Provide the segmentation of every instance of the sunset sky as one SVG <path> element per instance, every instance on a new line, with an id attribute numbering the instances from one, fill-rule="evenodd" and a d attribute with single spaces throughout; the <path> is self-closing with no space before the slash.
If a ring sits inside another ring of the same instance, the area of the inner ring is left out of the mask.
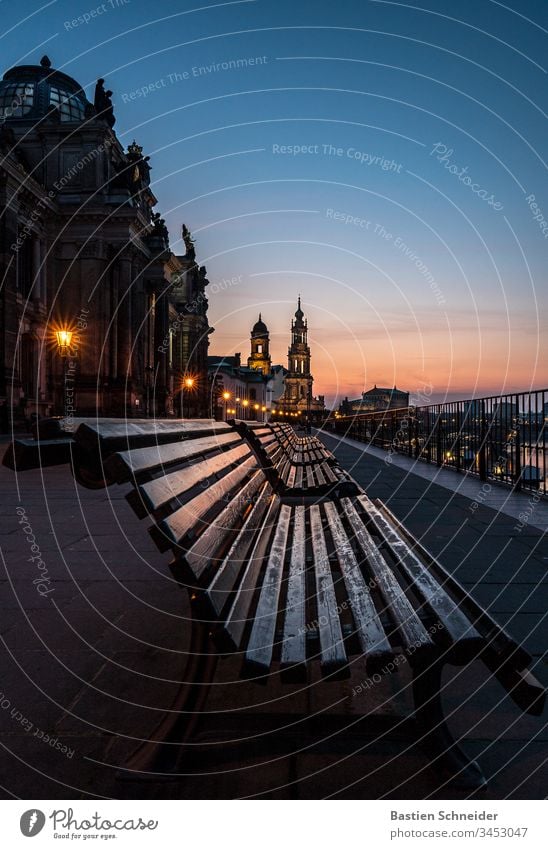
<path id="1" fill-rule="evenodd" d="M 548 25 L 548 4 L 542 0 L 389 2 L 254 0 L 221 4 L 138 0 L 81 0 L 44 4 L 3 2 L 3 71 L 16 64 L 36 64 L 46 52 L 55 67 L 78 79 L 92 101 L 95 81 L 100 75 L 114 92 L 116 131 L 124 146 L 136 139 L 151 157 L 153 188 L 169 227 L 173 251 L 181 253 L 180 228 L 184 221 L 195 236 L 198 260 L 208 268 L 212 354 L 249 353 L 249 331 L 260 310 L 271 332 L 273 362 L 286 362 L 290 322 L 300 292 L 309 324 L 315 394 L 325 394 L 330 404 L 344 396 L 356 397 L 376 382 L 440 399 L 540 388 L 548 384 L 547 315 L 548 196 L 546 166 L 547 59 L 540 47 Z"/>

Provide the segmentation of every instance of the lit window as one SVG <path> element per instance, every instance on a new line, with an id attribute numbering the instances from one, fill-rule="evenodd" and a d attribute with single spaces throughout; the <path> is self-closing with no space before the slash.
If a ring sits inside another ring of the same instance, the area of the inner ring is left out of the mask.
<path id="1" fill-rule="evenodd" d="M 34 84 L 30 83 L 13 83 L 7 85 L 0 90 L 0 116 L 6 119 L 12 117 L 22 117 L 30 112 L 33 106 L 34 100 Z"/>
<path id="2" fill-rule="evenodd" d="M 66 94 L 56 87 L 50 86 L 50 104 L 54 106 L 60 111 L 61 121 L 79 121 L 84 119 L 85 115 L 85 109 L 84 104 L 80 98 L 74 95 Z"/>

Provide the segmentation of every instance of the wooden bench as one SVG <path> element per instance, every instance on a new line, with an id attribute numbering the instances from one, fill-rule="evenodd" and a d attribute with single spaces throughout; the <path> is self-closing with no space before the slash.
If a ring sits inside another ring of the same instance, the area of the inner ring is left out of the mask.
<path id="1" fill-rule="evenodd" d="M 315 436 L 298 437 L 290 426 L 268 425 L 249 427 L 249 423 L 237 421 L 235 425 L 238 429 L 251 443 L 257 451 L 264 468 L 273 470 L 275 474 L 271 481 L 277 493 L 298 497 L 304 495 L 318 496 L 330 493 L 339 497 L 344 494 L 354 494 L 356 490 L 355 484 L 347 474 L 336 462 L 334 457 Z"/>
<path id="2" fill-rule="evenodd" d="M 125 775 L 176 772 L 194 737 L 219 657 L 234 653 L 241 658 L 241 675 L 261 682 L 279 673 L 283 682 L 308 681 L 312 669 L 318 666 L 326 685 L 350 674 L 351 667 L 359 663 L 365 676 L 387 675 L 399 657 L 412 670 L 416 730 L 443 779 L 477 790 L 485 783 L 478 765 L 469 761 L 451 737 L 445 723 L 440 696 L 442 667 L 447 663 L 461 665 L 480 658 L 524 711 L 538 716 L 544 706 L 544 689 L 527 670 L 531 658 L 407 532 L 381 503 L 371 501 L 355 482 L 352 495 L 303 497 L 277 491 L 253 441 L 228 424 L 213 422 L 99 422 L 83 424 L 76 433 L 75 472 L 77 479 L 92 486 L 132 482 L 127 499 L 139 517 L 151 519 L 150 532 L 161 551 L 173 551 L 172 574 L 189 595 L 192 615 L 187 681 L 173 707 L 153 735 L 153 742 L 142 745 L 126 764 Z M 268 428 L 255 427 L 262 451 L 274 444 Z"/>
<path id="3" fill-rule="evenodd" d="M 3 465 L 15 471 L 26 471 L 32 469 L 62 464 L 70 462 L 72 442 L 72 431 L 64 429 L 65 421 L 60 417 L 37 420 L 33 426 L 33 437 L 16 437 L 7 448 L 2 461 Z"/>

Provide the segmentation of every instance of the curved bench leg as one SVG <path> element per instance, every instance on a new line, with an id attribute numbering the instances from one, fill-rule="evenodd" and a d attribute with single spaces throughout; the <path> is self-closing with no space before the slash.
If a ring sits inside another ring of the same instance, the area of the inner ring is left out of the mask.
<path id="1" fill-rule="evenodd" d="M 477 762 L 470 759 L 454 740 L 446 724 L 441 697 L 441 680 L 443 663 L 435 660 L 429 662 L 425 661 L 413 664 L 413 693 L 415 708 L 415 720 L 419 736 L 419 743 L 425 752 L 433 762 L 433 766 L 437 771 L 441 770 L 444 780 L 450 786 L 470 790 L 479 790 L 485 787 L 487 782 Z"/>
<path id="2" fill-rule="evenodd" d="M 200 718 L 200 714 L 206 702 L 215 673 L 218 658 L 209 635 L 209 626 L 197 620 L 193 620 L 188 662 L 184 674 L 185 681 L 170 710 L 164 717 L 151 736 L 151 740 L 141 744 L 138 748 L 128 759 L 118 773 L 118 779 L 135 780 L 151 779 L 158 780 L 164 778 L 177 777 L 178 765 L 185 746 L 190 742 Z"/>

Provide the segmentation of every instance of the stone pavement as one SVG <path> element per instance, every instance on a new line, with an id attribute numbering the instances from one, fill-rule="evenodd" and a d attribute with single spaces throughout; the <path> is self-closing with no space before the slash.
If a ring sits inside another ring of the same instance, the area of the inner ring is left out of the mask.
<path id="1" fill-rule="evenodd" d="M 383 798 L 455 797 L 439 784 L 421 752 L 410 743 L 407 726 L 397 718 L 409 714 L 405 671 L 385 678 L 375 693 L 376 723 L 359 720 L 364 710 L 372 710 L 371 695 L 353 697 L 352 689 L 361 678 L 357 669 L 351 679 L 325 687 L 291 688 L 272 679 L 266 686 L 238 679 L 239 658 L 222 661 L 207 708 L 213 725 L 245 730 L 246 736 L 261 735 L 265 714 L 278 715 L 280 725 L 294 731 L 287 748 L 282 749 L 275 734 L 268 752 L 256 745 L 240 750 L 221 744 L 222 759 L 198 755 L 180 768 L 186 774 L 173 781 L 121 781 L 116 770 L 140 740 L 148 740 L 164 711 L 170 708 L 185 670 L 188 630 L 185 594 L 172 580 L 167 555 L 160 555 L 124 498 L 125 486 L 91 492 L 76 485 L 66 465 L 18 475 L 0 466 L 1 608 L 0 743 L 4 749 L 0 777 L 4 797 L 39 798 Z M 519 534 L 512 531 L 513 519 L 483 506 L 470 513 L 470 499 L 366 454 L 349 444 L 337 446 L 331 436 L 324 439 L 373 497 L 381 497 L 423 542 L 527 645 L 535 657 L 537 674 L 548 684 L 545 652 L 548 551 L 540 531 L 529 525 Z M 488 794 L 493 798 L 537 798 L 546 796 L 547 722 L 544 718 L 523 718 L 498 685 L 474 667 L 449 673 L 445 696 L 454 734 L 466 736 L 466 749 L 477 757 L 491 780 Z M 312 713 L 325 738 L 323 745 L 308 749 L 301 713 Z M 336 734 L 341 715 L 353 734 Z"/>

